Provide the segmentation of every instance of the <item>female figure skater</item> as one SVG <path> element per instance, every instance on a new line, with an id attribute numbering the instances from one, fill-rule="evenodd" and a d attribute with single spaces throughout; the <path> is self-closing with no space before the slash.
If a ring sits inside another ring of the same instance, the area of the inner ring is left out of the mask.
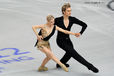
<path id="1" fill-rule="evenodd" d="M 38 70 L 39 71 L 47 71 L 48 69 L 49 68 L 45 67 L 46 63 L 51 59 L 56 62 L 56 63 L 60 65 L 60 67 L 64 69 L 64 71 L 68 72 L 68 68 L 62 63 L 58 60 L 52 52 L 50 47 L 49 40 L 54 33 L 56 29 L 57 30 L 60 31 L 66 34 L 70 34 L 74 35 L 76 34 L 69 31 L 64 30 L 58 27 L 59 26 L 54 26 L 54 17 L 52 15 L 48 15 L 47 18 L 47 23 L 45 24 L 40 25 L 32 26 L 32 28 L 36 35 L 38 40 L 36 44 L 37 48 L 42 52 L 46 54 L 46 57 L 43 61 L 41 65 Z M 38 35 L 38 31 L 37 33 L 36 29 L 41 29 L 40 34 L 41 35 Z"/>

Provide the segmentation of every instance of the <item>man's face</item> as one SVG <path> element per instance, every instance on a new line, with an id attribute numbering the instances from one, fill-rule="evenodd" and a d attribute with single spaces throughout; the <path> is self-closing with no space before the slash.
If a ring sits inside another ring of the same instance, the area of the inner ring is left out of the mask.
<path id="1" fill-rule="evenodd" d="M 71 8 L 67 8 L 64 12 L 64 15 L 71 16 Z"/>

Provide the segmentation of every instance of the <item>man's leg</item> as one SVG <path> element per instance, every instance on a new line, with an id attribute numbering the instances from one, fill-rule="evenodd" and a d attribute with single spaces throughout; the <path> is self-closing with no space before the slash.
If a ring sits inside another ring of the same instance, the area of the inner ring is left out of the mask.
<path id="1" fill-rule="evenodd" d="M 73 47 L 73 45 L 71 41 L 70 40 L 69 38 L 67 42 L 67 40 L 59 40 L 57 41 L 57 45 L 63 50 L 66 52 L 63 57 L 62 57 L 60 61 L 64 64 L 67 66 L 65 67 L 69 67 L 69 64 L 66 63 L 70 60 L 71 56 L 67 51 L 67 50 L 66 46 L 67 48 L 70 44 L 71 47 Z M 59 68 L 60 67 L 57 63 L 56 67 Z M 62 45 L 61 43 L 62 41 Z"/>
<path id="2" fill-rule="evenodd" d="M 62 57 L 60 61 L 64 64 L 67 66 L 65 67 L 69 67 L 69 64 L 65 64 L 69 61 L 69 59 L 72 57 L 66 52 L 64 56 Z M 56 67 L 59 68 L 61 67 L 57 64 Z"/>
<path id="3" fill-rule="evenodd" d="M 70 55 L 76 60 L 85 66 L 90 70 L 91 70 L 96 73 L 100 71 L 90 63 L 87 61 L 80 55 L 76 52 L 74 48 L 70 47 L 67 48 Z"/>
<path id="4" fill-rule="evenodd" d="M 62 57 L 60 61 L 65 64 L 69 61 L 71 57 L 69 53 L 66 52 L 64 56 Z"/>
<path id="5" fill-rule="evenodd" d="M 65 56 L 64 55 L 63 58 L 60 60 L 64 61 L 68 61 L 68 60 L 72 57 L 79 62 L 85 66 L 90 70 L 91 70 L 96 73 L 99 71 L 99 70 L 90 63 L 84 59 L 81 55 L 78 54 L 74 48 L 72 43 L 70 39 L 68 39 L 65 41 L 61 43 L 63 44 L 59 43 L 59 40 L 57 43 L 59 47 L 65 51 L 66 51 L 66 52 L 67 55 Z M 67 60 L 67 57 L 66 57 L 68 55 L 69 57 L 70 55 L 70 58 Z"/>

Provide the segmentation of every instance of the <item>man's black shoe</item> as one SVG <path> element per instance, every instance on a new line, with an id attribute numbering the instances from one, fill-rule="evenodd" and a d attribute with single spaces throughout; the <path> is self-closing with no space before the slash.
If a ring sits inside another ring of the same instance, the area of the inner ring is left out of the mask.
<path id="1" fill-rule="evenodd" d="M 92 65 L 89 67 L 87 68 L 95 73 L 98 73 L 99 71 L 97 68 Z"/>
<path id="2" fill-rule="evenodd" d="M 56 64 L 56 68 L 61 68 L 59 64 Z M 69 67 L 69 64 L 63 64 L 67 67 Z"/>

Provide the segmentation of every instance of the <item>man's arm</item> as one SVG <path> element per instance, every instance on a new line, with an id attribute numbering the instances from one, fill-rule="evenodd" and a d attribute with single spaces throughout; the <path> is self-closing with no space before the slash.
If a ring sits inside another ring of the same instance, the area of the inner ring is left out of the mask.
<path id="1" fill-rule="evenodd" d="M 73 22 L 76 24 L 80 24 L 78 25 L 82 26 L 82 28 L 80 32 L 81 36 L 87 27 L 87 24 L 80 20 L 74 17 L 73 18 Z"/>

